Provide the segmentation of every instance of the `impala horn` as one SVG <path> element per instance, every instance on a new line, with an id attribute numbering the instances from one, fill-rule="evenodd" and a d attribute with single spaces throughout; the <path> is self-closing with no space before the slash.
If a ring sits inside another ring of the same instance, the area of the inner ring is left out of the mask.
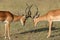
<path id="1" fill-rule="evenodd" d="M 38 9 L 37 5 L 36 8 L 37 10 L 34 16 L 33 17 L 33 18 L 37 18 L 41 15 L 37 12 L 39 12 Z"/>
<path id="2" fill-rule="evenodd" d="M 25 11 L 26 15 L 26 19 L 27 18 L 31 17 L 31 7 L 34 5 L 30 5 L 30 7 L 26 2 L 27 7 Z"/>

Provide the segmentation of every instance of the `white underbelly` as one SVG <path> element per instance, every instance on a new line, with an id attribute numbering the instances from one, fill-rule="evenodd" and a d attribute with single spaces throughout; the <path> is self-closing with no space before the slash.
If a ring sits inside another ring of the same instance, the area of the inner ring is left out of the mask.
<path id="1" fill-rule="evenodd" d="M 60 20 L 51 20 L 54 21 L 60 21 Z"/>
<path id="2" fill-rule="evenodd" d="M 53 17 L 52 21 L 60 21 L 60 16 L 55 16 L 57 17 Z"/>

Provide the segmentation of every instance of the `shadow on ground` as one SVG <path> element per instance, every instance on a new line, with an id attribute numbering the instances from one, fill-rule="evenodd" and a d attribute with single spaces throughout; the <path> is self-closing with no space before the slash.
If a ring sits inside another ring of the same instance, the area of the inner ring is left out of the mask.
<path id="1" fill-rule="evenodd" d="M 40 29 L 36 29 L 23 32 L 19 33 L 12 34 L 11 36 L 16 35 L 22 34 L 33 33 L 34 32 L 35 33 L 39 32 L 46 31 L 49 29 L 47 28 L 38 28 Z M 60 28 L 58 28 L 52 27 L 52 31 L 59 32 L 54 30 L 60 30 Z M 60 35 L 60 34 L 55 35 L 51 36 L 52 37 Z M 4 37 L 0 37 L 1 38 L 5 37 L 3 36 Z"/>
<path id="2" fill-rule="evenodd" d="M 47 31 L 49 29 L 47 28 L 40 28 L 38 29 L 27 31 L 19 33 L 21 34 L 32 33 L 32 32 L 37 33 L 35 32 Z M 58 28 L 52 27 L 52 30 L 56 30 L 60 29 L 60 28 Z"/>

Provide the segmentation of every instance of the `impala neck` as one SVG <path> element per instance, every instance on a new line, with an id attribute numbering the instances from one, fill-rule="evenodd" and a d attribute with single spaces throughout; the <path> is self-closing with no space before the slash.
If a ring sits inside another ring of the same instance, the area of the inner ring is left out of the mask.
<path id="1" fill-rule="evenodd" d="M 43 16 L 41 16 L 36 19 L 39 21 L 47 21 L 47 19 L 45 15 Z"/>
<path id="2" fill-rule="evenodd" d="M 18 21 L 23 17 L 21 16 L 20 16 L 14 15 L 14 20 L 12 21 Z"/>

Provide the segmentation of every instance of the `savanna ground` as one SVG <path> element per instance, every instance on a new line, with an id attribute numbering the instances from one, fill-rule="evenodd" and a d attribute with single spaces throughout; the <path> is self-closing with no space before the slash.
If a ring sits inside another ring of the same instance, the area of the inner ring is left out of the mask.
<path id="1" fill-rule="evenodd" d="M 43 20 L 43 22 L 39 22 L 37 25 L 37 27 L 34 27 L 33 22 L 34 21 L 30 18 L 28 18 L 26 22 L 25 26 L 22 26 L 20 22 L 19 21 L 17 22 L 12 22 L 11 24 L 11 28 L 10 32 L 11 30 L 10 35 L 11 33 L 10 37 L 11 35 L 11 40 L 60 40 L 60 22 L 54 22 L 52 28 L 53 26 L 52 31 L 52 33 L 50 38 L 46 38 L 48 33 L 48 22 L 44 22 Z M 40 15 L 44 15 L 45 14 L 50 10 L 60 9 L 60 0 L 0 0 L 0 10 L 10 11 L 11 12 L 16 15 L 17 15 L 21 14 L 19 15 L 26 14 L 25 11 L 26 6 L 27 8 L 26 3 L 30 4 L 29 5 L 33 4 L 33 6 L 31 10 L 32 12 L 32 17 L 35 13 L 36 9 L 34 5 L 36 5 L 39 9 L 39 11 Z M 4 32 L 4 23 L 0 22 L 0 40 L 4 40 L 4 34 L 3 36 Z M 8 40 L 8 39 L 7 38 L 7 40 Z"/>

